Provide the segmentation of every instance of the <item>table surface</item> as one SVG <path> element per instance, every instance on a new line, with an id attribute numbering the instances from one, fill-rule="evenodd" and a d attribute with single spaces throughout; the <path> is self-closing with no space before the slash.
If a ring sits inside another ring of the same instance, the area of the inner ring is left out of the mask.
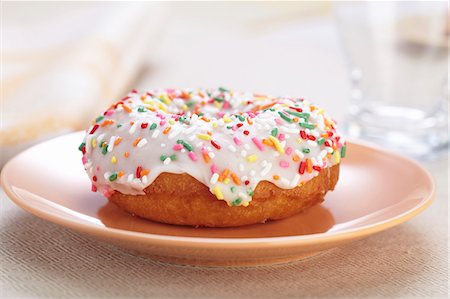
<path id="1" fill-rule="evenodd" d="M 95 298 L 99 297 L 212 298 L 357 297 L 448 297 L 448 159 L 444 157 L 437 160 L 423 163 L 437 182 L 437 196 L 430 208 L 407 223 L 365 239 L 336 248 L 310 259 L 283 265 L 248 268 L 209 268 L 171 265 L 132 255 L 120 249 L 39 219 L 15 206 L 1 190 L 0 197 L 0 235 L 1 277 L 0 298 Z M 242 22 L 225 27 L 223 20 L 208 16 L 209 26 L 203 26 L 198 18 L 181 18 L 181 12 L 191 8 L 185 7 L 176 12 L 173 21 L 164 34 L 157 55 L 148 60 L 148 69 L 138 83 L 138 87 L 159 86 L 215 86 L 222 85 L 245 90 L 260 90 L 277 94 L 296 94 L 315 99 L 319 103 L 329 109 L 338 120 L 344 119 L 348 86 L 347 78 L 331 20 L 327 18 L 302 21 L 288 19 L 271 26 L 264 26 L 265 19 Z M 192 46 L 181 49 L 173 46 L 186 44 L 189 38 Z M 214 53 L 214 45 L 219 45 L 224 52 Z M 226 65 L 231 61 L 237 66 L 234 70 Z"/>

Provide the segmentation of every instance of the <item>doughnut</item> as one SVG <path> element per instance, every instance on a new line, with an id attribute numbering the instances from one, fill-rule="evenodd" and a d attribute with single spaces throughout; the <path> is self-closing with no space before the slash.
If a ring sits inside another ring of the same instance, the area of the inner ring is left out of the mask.
<path id="1" fill-rule="evenodd" d="M 334 188 L 338 180 L 340 160 L 345 157 L 346 144 L 336 130 L 336 123 L 323 109 L 301 98 L 279 97 L 254 93 L 236 92 L 223 88 L 208 89 L 158 89 L 142 92 L 134 90 L 121 100 L 115 103 L 93 121 L 79 147 L 85 169 L 92 183 L 92 191 L 101 193 L 112 202 L 131 214 L 154 221 L 171 224 L 207 227 L 226 227 L 239 226 L 286 218 L 322 202 L 326 193 Z"/>

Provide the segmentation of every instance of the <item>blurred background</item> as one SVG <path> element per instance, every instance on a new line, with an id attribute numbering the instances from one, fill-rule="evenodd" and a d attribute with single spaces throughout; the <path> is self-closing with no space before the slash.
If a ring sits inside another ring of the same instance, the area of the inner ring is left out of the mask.
<path id="1" fill-rule="evenodd" d="M 34 2 L 2 2 L 2 90 L 0 142 L 1 150 L 0 165 L 20 150 L 41 140 L 66 132 L 84 129 L 95 115 L 101 113 L 110 102 L 118 100 L 133 88 L 140 90 L 169 87 L 224 87 L 236 90 L 305 97 L 326 108 L 351 137 L 366 139 L 414 157 L 420 157 L 431 152 L 446 152 L 448 140 L 448 10 L 445 2 L 368 3 L 295 2 Z"/>

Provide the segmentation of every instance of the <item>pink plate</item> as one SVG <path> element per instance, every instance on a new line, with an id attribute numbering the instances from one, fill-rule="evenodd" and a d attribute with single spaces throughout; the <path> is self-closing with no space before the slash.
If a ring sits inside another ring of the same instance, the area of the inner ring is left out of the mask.
<path id="1" fill-rule="evenodd" d="M 348 142 L 347 157 L 342 161 L 340 178 L 336 190 L 327 194 L 325 202 L 289 219 L 242 227 L 214 229 L 208 228 L 194 228 L 162 224 L 137 218 L 120 210 L 100 195 L 90 191 L 90 182 L 84 171 L 77 148 L 84 133 L 79 132 L 60 137 L 37 145 L 16 156 L 2 169 L 1 182 L 6 194 L 20 207 L 41 218 L 95 237 L 128 249 L 138 254 L 149 256 L 155 259 L 176 263 L 203 265 L 257 265 L 287 262 L 314 255 L 322 251 L 387 229 L 406 221 L 425 209 L 432 202 L 435 186 L 428 172 L 412 160 L 357 142 Z"/>

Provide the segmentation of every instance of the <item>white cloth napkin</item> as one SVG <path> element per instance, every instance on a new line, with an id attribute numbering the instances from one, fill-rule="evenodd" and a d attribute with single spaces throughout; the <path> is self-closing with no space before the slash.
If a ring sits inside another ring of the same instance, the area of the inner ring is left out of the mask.
<path id="1" fill-rule="evenodd" d="M 149 57 L 153 48 L 157 46 L 166 10 L 165 3 L 57 3 L 53 2 L 39 3 L 16 3 L 8 2 L 3 4 L 2 69 L 3 67 L 0 140 L 1 151 L 0 166 L 13 154 L 19 150 L 39 140 L 67 131 L 81 129 L 110 102 L 117 99 L 129 89 L 132 81 L 143 67 L 143 61 Z"/>

